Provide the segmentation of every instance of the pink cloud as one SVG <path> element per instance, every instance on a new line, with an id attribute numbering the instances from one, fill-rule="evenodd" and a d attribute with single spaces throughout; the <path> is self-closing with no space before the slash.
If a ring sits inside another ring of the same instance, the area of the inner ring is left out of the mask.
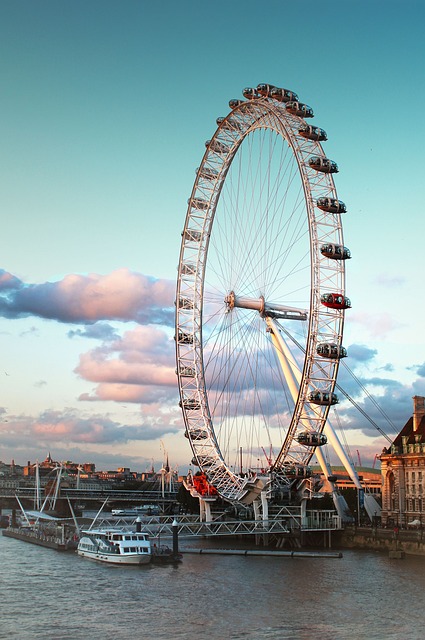
<path id="1" fill-rule="evenodd" d="M 111 420 L 108 416 L 97 414 L 85 417 L 72 409 L 66 409 L 62 411 L 46 411 L 36 417 L 28 416 L 14 416 L 8 415 L 8 423 L 0 422 L 0 430 L 2 446 L 6 446 L 20 448 L 24 442 L 45 447 L 49 449 L 52 443 L 83 443 L 99 444 L 120 443 L 126 443 L 130 441 L 145 441 L 158 439 L 169 433 L 175 433 L 179 431 L 179 427 L 168 421 L 166 415 L 152 419 L 144 418 L 142 423 L 134 425 L 123 425 Z"/>
<path id="2" fill-rule="evenodd" d="M 166 332 L 154 327 L 137 326 L 134 330 L 128 331 L 119 339 L 80 355 L 79 364 L 74 371 L 87 381 L 99 383 L 92 394 L 82 394 L 78 399 L 87 401 L 100 400 L 112 400 L 118 402 L 127 402 L 150 403 L 159 401 L 177 403 L 177 387 L 175 371 L 174 342 Z"/>
<path id="3" fill-rule="evenodd" d="M 350 323 L 355 323 L 360 325 L 365 328 L 372 337 L 383 337 L 395 330 L 402 328 L 402 324 L 396 320 L 388 313 L 371 314 L 363 313 L 350 312 L 349 319 Z"/>
<path id="4" fill-rule="evenodd" d="M 84 323 L 92 323 L 102 320 L 134 321 L 143 324 L 159 324 L 172 325 L 174 316 L 173 305 L 175 284 L 169 280 L 160 280 L 122 268 L 106 275 L 93 274 L 85 275 L 68 275 L 58 282 L 48 282 L 40 284 L 25 284 L 7 272 L 0 271 L 0 315 L 11 318 L 35 316 L 57 320 L 61 322 Z"/>

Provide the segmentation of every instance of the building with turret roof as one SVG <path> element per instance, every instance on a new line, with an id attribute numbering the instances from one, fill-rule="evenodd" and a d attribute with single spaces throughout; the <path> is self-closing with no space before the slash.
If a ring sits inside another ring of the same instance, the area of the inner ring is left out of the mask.
<path id="1" fill-rule="evenodd" d="M 383 525 L 400 526 L 421 526 L 425 519 L 425 398 L 421 396 L 413 396 L 413 414 L 388 449 L 384 449 L 380 456 L 383 486 L 382 491 L 382 521 Z"/>

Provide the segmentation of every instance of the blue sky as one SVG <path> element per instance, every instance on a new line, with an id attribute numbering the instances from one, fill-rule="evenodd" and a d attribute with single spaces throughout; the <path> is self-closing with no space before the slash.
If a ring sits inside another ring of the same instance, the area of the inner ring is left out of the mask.
<path id="1" fill-rule="evenodd" d="M 327 155 L 338 162 L 337 191 L 349 209 L 344 218 L 344 236 L 353 256 L 348 266 L 347 291 L 354 307 L 347 315 L 344 343 L 354 355 L 348 364 L 400 429 L 412 413 L 412 395 L 425 395 L 424 307 L 422 261 L 424 231 L 422 181 L 424 130 L 422 126 L 425 6 L 422 1 L 271 2 L 159 2 L 91 0 L 69 2 L 16 0 L 0 2 L 1 135 L 1 174 L 0 345 L 2 356 L 0 399 L 0 460 L 22 463 L 44 457 L 50 449 L 54 458 L 96 462 L 99 467 L 129 466 L 142 471 L 154 461 L 158 468 L 167 449 L 173 465 L 185 468 L 191 457 L 178 410 L 174 376 L 172 315 L 177 262 L 186 204 L 207 140 L 215 132 L 215 119 L 228 113 L 228 99 L 241 96 L 242 88 L 268 82 L 292 89 L 315 110 L 314 123 L 328 131 Z M 350 410 L 349 442 L 370 462 L 386 442 Z M 390 429 L 370 408 L 383 430 Z M 350 377 L 344 383 L 355 394 Z"/>

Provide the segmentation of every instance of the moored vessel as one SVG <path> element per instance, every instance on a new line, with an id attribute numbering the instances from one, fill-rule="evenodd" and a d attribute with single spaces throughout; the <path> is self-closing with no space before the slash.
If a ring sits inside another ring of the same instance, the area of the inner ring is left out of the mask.
<path id="1" fill-rule="evenodd" d="M 78 546 L 77 551 L 80 556 L 104 562 L 116 564 L 129 564 L 133 565 L 148 564 L 151 560 L 151 546 L 149 538 L 146 533 L 139 531 L 133 531 L 127 528 L 115 527 L 116 528 L 82 530 Z"/>

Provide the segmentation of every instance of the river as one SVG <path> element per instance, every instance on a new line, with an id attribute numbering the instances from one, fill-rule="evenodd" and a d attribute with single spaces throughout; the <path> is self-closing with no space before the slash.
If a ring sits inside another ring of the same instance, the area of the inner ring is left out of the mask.
<path id="1" fill-rule="evenodd" d="M 424 637 L 423 590 L 425 586 L 425 558 L 409 556 L 402 560 L 390 560 L 386 554 L 351 550 L 343 551 L 343 558 L 280 558 L 184 554 L 182 563 L 176 566 L 125 567 L 104 565 L 82 558 L 71 552 L 63 553 L 0 536 L 0 638 L 58 640 L 284 640 L 420 640 Z M 182 540 L 180 546 L 183 553 L 185 544 Z"/>

